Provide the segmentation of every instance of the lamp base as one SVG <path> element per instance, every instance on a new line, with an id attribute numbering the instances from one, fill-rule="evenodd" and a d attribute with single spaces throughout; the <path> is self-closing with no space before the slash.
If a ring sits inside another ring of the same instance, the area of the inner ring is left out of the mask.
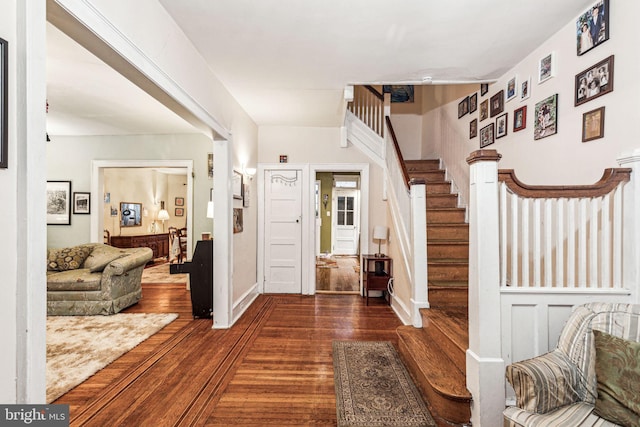
<path id="1" fill-rule="evenodd" d="M 378 253 L 374 254 L 374 258 L 375 257 L 377 258 L 386 257 L 386 255 L 382 253 Z"/>

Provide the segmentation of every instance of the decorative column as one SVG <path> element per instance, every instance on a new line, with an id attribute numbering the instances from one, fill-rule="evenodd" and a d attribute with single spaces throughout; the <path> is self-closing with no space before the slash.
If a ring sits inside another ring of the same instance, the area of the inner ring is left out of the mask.
<path id="1" fill-rule="evenodd" d="M 622 250 L 623 262 L 623 286 L 632 292 L 632 298 L 631 303 L 640 303 L 640 149 L 636 149 L 631 152 L 622 154 L 617 160 L 620 166 L 627 167 L 632 169 L 629 182 L 624 186 L 623 195 L 623 246 Z"/>
<path id="2" fill-rule="evenodd" d="M 496 150 L 479 150 L 474 152 L 466 159 L 470 167 L 469 250 L 469 346 L 466 357 L 466 367 L 467 387 L 472 395 L 472 414 L 471 421 L 474 426 L 494 427 L 502 424 L 502 412 L 505 406 L 504 363 L 501 353 L 501 323 L 499 245 L 499 194 L 497 164 L 501 156 Z"/>

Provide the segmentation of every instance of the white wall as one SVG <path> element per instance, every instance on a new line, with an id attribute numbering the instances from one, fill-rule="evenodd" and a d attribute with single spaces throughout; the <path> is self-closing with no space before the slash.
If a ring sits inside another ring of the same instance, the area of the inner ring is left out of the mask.
<path id="1" fill-rule="evenodd" d="M 489 92 L 482 98 L 478 92 L 478 104 L 506 87 L 507 80 L 516 74 L 519 80 L 532 76 L 531 97 L 523 102 L 518 99 L 505 103 L 505 110 L 508 114 L 508 134 L 486 148 L 497 150 L 503 156 L 498 165 L 500 169 L 514 169 L 521 180 L 528 184 L 593 184 L 600 178 L 605 168 L 617 166 L 616 156 L 639 146 L 637 126 L 640 116 L 637 100 L 640 89 L 640 59 L 635 48 L 638 44 L 640 37 L 630 16 L 637 16 L 640 11 L 640 2 L 625 1 L 611 3 L 610 26 L 610 39 L 581 56 L 576 55 L 575 18 L 488 88 Z M 430 154 L 441 152 L 456 181 L 468 183 L 468 167 L 464 167 L 464 159 L 470 152 L 479 149 L 479 138 L 469 139 L 468 135 L 471 118 L 478 117 L 478 112 L 457 119 L 457 103 L 475 91 L 473 87 L 461 92 L 459 87 L 425 87 L 424 152 L 428 158 Z M 579 106 L 574 106 L 574 76 L 609 56 L 615 55 L 615 80 L 614 91 Z M 533 139 L 535 104 L 556 93 L 558 94 L 558 134 L 538 140 Z M 604 138 L 585 143 L 581 142 L 582 114 L 602 106 L 606 106 Z M 537 83 L 537 66 L 539 59 L 553 51 L 557 56 L 557 75 L 541 84 Z M 513 111 L 523 105 L 527 105 L 527 128 L 521 131 L 513 133 Z M 489 118 L 478 124 L 478 130 L 496 118 Z"/>

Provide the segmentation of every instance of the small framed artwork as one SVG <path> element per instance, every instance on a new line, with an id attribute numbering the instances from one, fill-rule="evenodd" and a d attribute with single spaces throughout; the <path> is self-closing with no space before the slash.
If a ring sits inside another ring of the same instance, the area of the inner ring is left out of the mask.
<path id="1" fill-rule="evenodd" d="M 233 233 L 239 233 L 243 231 L 243 209 L 241 208 L 234 208 L 233 211 Z"/>
<path id="2" fill-rule="evenodd" d="M 414 85 L 383 85 L 383 93 L 391 93 L 391 103 L 414 103 Z"/>
<path id="3" fill-rule="evenodd" d="M 208 171 L 208 178 L 211 179 L 213 178 L 214 169 L 213 162 L 213 153 L 208 153 L 207 159 Z"/>
<path id="4" fill-rule="evenodd" d="M 8 42 L 0 37 L 0 168 L 4 169 L 8 168 Z"/>
<path id="5" fill-rule="evenodd" d="M 175 206 L 184 206 L 184 198 L 182 197 L 175 197 Z"/>
<path id="6" fill-rule="evenodd" d="M 494 117 L 503 112 L 504 108 L 504 90 L 502 90 L 490 97 L 490 117 Z"/>
<path id="7" fill-rule="evenodd" d="M 528 78 L 521 82 L 520 87 L 520 100 L 522 101 L 529 98 L 530 97 L 531 83 L 531 77 L 529 76 Z"/>
<path id="8" fill-rule="evenodd" d="M 111 200 L 110 193 L 111 192 L 105 192 L 104 195 L 104 202 L 105 204 L 109 204 Z"/>
<path id="9" fill-rule="evenodd" d="M 488 103 L 489 105 L 489 100 L 485 100 L 480 104 L 479 117 L 480 121 L 482 121 L 488 118 L 489 116 L 489 110 Z"/>
<path id="10" fill-rule="evenodd" d="M 279 158 L 279 163 L 287 163 L 288 161 L 288 156 L 286 155 L 280 155 Z"/>
<path id="11" fill-rule="evenodd" d="M 534 136 L 534 140 L 538 140 L 557 133 L 557 108 L 558 94 L 554 94 L 535 105 L 535 117 Z"/>
<path id="12" fill-rule="evenodd" d="M 575 107 L 598 97 L 613 91 L 614 63 L 614 56 L 612 55 L 607 58 L 599 62 L 585 70 L 579 73 L 575 77 Z"/>
<path id="13" fill-rule="evenodd" d="M 118 211 L 117 207 L 111 206 L 110 207 L 110 216 L 113 217 L 117 217 L 118 215 Z"/>
<path id="14" fill-rule="evenodd" d="M 582 122 L 582 142 L 586 142 L 604 137 L 604 130 L 605 108 L 604 106 L 585 113 L 584 112 Z"/>
<path id="15" fill-rule="evenodd" d="M 71 181 L 47 181 L 46 190 L 46 203 L 47 225 L 71 225 Z"/>
<path id="16" fill-rule="evenodd" d="M 589 8 L 578 17 L 576 21 L 576 29 L 577 55 L 580 56 L 609 39 L 609 0 L 601 0 Z"/>
<path id="17" fill-rule="evenodd" d="M 90 214 L 90 192 L 73 192 L 73 214 Z"/>
<path id="18" fill-rule="evenodd" d="M 472 113 L 476 111 L 477 109 L 477 93 L 475 93 L 469 97 L 469 113 Z"/>
<path id="19" fill-rule="evenodd" d="M 234 170 L 233 173 L 232 190 L 233 188 L 233 198 L 235 199 L 239 199 L 241 200 L 243 196 L 243 175 L 239 172 Z"/>
<path id="20" fill-rule="evenodd" d="M 176 217 L 180 217 L 184 216 L 184 208 L 175 208 L 175 209 L 174 213 Z"/>
<path id="21" fill-rule="evenodd" d="M 516 98 L 517 94 L 517 76 L 513 76 L 512 78 L 508 80 L 507 84 L 506 93 L 506 102 L 508 102 Z"/>
<path id="22" fill-rule="evenodd" d="M 494 123 L 490 123 L 490 124 L 484 127 L 480 131 L 480 148 L 483 148 L 494 143 L 495 141 L 494 127 Z"/>
<path id="23" fill-rule="evenodd" d="M 497 117 L 496 120 L 496 139 L 503 137 L 507 135 L 507 131 L 508 113 L 505 112 Z"/>
<path id="24" fill-rule="evenodd" d="M 460 118 L 467 114 L 469 111 L 469 98 L 467 95 L 458 105 L 458 118 Z"/>
<path id="25" fill-rule="evenodd" d="M 513 132 L 517 132 L 526 128 L 526 121 L 527 105 L 519 108 L 514 111 L 513 126 Z"/>
<path id="26" fill-rule="evenodd" d="M 551 52 L 539 60 L 538 73 L 538 83 L 540 84 L 546 81 L 555 76 L 556 71 L 555 58 L 555 52 Z"/>
<path id="27" fill-rule="evenodd" d="M 477 119 L 473 119 L 470 123 L 469 134 L 469 138 L 472 139 L 476 137 L 477 135 L 478 121 Z"/>
<path id="28" fill-rule="evenodd" d="M 488 93 L 488 83 L 482 83 L 480 86 L 480 93 L 482 97 Z"/>

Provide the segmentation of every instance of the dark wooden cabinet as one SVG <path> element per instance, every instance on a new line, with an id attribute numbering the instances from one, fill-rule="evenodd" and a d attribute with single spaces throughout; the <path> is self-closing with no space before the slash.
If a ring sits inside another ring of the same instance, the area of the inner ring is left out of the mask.
<path id="1" fill-rule="evenodd" d="M 162 234 L 134 235 L 126 236 L 111 236 L 111 245 L 115 247 L 126 248 L 147 247 L 152 249 L 154 259 L 159 258 L 168 257 L 169 253 L 169 236 L 167 232 Z"/>
<path id="2" fill-rule="evenodd" d="M 382 291 L 384 297 L 384 292 L 388 292 L 388 284 L 390 279 L 393 278 L 393 261 L 390 257 L 384 256 L 366 255 L 362 255 L 363 285 L 364 295 L 366 299 L 366 303 L 368 306 L 369 290 Z M 391 302 L 389 298 L 389 303 Z"/>

